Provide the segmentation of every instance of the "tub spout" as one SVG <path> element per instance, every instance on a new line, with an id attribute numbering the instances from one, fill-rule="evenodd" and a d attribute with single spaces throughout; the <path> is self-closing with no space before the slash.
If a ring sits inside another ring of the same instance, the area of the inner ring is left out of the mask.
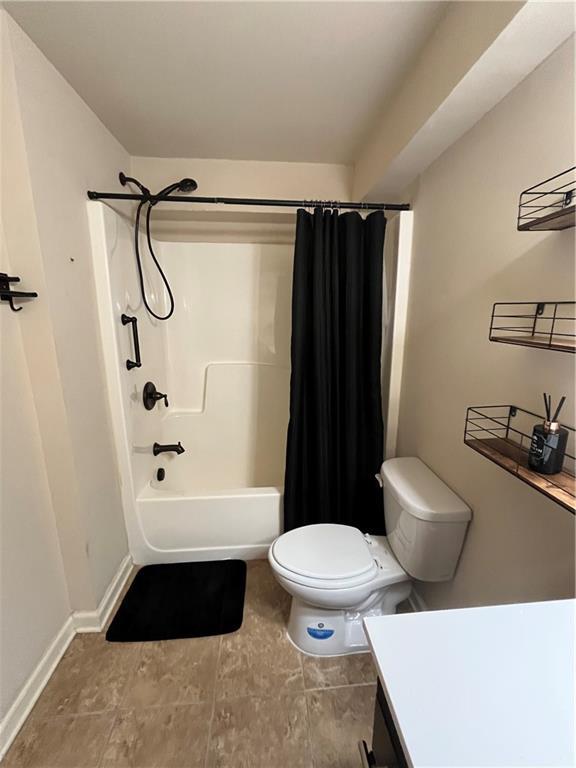
<path id="1" fill-rule="evenodd" d="M 164 445 L 155 442 L 153 445 L 153 455 L 156 456 L 162 453 L 167 452 L 174 452 L 179 455 L 186 451 L 185 450 L 181 443 Z"/>

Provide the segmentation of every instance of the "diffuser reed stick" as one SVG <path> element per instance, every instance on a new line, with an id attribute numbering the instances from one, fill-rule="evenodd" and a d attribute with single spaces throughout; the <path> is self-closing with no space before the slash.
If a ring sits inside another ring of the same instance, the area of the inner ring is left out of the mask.
<path id="1" fill-rule="evenodd" d="M 557 422 L 560 412 L 563 406 L 566 399 L 566 396 L 562 396 L 562 397 L 551 421 L 552 422 Z"/>

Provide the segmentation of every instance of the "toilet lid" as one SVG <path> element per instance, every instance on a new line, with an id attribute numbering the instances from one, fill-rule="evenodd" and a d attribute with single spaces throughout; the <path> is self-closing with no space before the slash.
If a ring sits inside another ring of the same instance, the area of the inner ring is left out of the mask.
<path id="1" fill-rule="evenodd" d="M 280 536 L 272 545 L 272 553 L 275 559 L 281 566 L 294 573 L 317 579 L 343 579 L 357 577 L 374 569 L 375 564 L 367 543 L 361 531 L 353 527 L 336 524 L 316 524 L 295 529 Z"/>

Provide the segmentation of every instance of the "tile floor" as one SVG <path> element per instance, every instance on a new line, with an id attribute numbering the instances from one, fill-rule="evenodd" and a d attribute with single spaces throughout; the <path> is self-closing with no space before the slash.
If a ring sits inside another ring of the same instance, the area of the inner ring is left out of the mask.
<path id="1" fill-rule="evenodd" d="M 238 632 L 220 637 L 135 644 L 107 644 L 103 634 L 79 634 L 72 642 L 2 764 L 7 768 L 357 768 L 360 764 L 357 742 L 362 738 L 370 741 L 375 691 L 375 672 L 368 654 L 328 659 L 310 658 L 299 653 L 286 638 L 284 629 L 290 597 L 277 585 L 265 560 L 249 562 L 244 623 Z"/>

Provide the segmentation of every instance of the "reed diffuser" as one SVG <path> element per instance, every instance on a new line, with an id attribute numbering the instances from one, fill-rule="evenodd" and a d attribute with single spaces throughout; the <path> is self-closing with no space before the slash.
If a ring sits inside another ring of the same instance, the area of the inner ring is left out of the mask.
<path id="1" fill-rule="evenodd" d="M 529 467 L 542 474 L 550 475 L 559 473 L 562 469 L 569 432 L 561 426 L 558 419 L 566 398 L 562 397 L 553 415 L 552 410 L 551 396 L 545 392 L 543 396 L 545 405 L 546 417 L 543 424 L 536 424 L 533 430 L 528 459 Z"/>

